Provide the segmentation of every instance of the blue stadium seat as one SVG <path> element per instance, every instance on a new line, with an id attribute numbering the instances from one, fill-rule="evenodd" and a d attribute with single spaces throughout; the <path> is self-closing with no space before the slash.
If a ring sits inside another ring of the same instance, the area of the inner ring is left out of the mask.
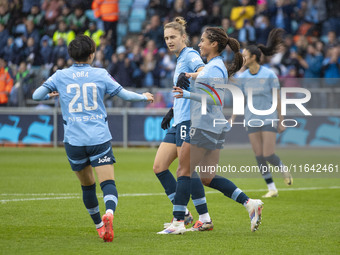
<path id="1" fill-rule="evenodd" d="M 142 28 L 142 21 L 138 19 L 129 19 L 129 32 L 133 33 L 137 33 L 141 32 Z"/>
<path id="2" fill-rule="evenodd" d="M 127 33 L 127 24 L 125 23 L 118 23 L 117 28 L 117 34 L 120 36 L 124 37 Z"/>
<path id="3" fill-rule="evenodd" d="M 133 8 L 131 12 L 130 18 L 132 19 L 144 21 L 146 17 L 146 9 L 142 8 Z"/>
<path id="4" fill-rule="evenodd" d="M 120 0 L 119 2 L 119 6 L 122 4 L 130 5 L 131 6 L 133 2 L 133 0 Z"/>
<path id="5" fill-rule="evenodd" d="M 133 7 L 140 7 L 144 8 L 149 4 L 149 0 L 135 0 L 133 4 Z"/>

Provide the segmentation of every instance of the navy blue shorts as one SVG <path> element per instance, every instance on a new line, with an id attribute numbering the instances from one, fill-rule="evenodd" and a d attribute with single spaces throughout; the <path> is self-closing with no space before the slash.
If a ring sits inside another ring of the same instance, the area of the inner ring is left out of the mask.
<path id="1" fill-rule="evenodd" d="M 247 126 L 245 127 L 246 131 L 248 134 L 258 132 L 262 132 L 266 131 L 269 132 L 273 132 L 277 133 L 278 132 L 276 127 L 274 127 L 271 125 L 265 125 L 261 127 L 251 127 Z"/>
<path id="2" fill-rule="evenodd" d="M 196 128 L 190 128 L 189 136 L 185 139 L 185 142 L 204 148 L 208 150 L 211 150 L 222 149 L 225 141 L 226 133 L 227 132 L 223 132 L 219 134 Z"/>
<path id="3" fill-rule="evenodd" d="M 163 142 L 169 143 L 176 144 L 177 147 L 181 147 L 182 145 L 182 144 L 188 135 L 189 134 L 190 124 L 190 120 L 186 121 L 184 121 L 180 123 L 175 126 L 170 128 L 167 133 L 163 140 Z"/>
<path id="4" fill-rule="evenodd" d="M 65 148 L 68 159 L 70 164 L 73 171 L 79 171 L 83 169 L 87 166 L 90 165 L 93 167 L 104 165 L 112 164 L 116 162 L 113 154 L 111 142 L 109 141 L 102 144 L 91 146 L 75 146 L 65 143 Z"/>

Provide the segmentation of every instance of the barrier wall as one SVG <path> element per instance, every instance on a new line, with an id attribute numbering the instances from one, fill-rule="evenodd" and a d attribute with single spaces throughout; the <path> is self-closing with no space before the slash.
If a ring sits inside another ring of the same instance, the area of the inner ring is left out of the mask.
<path id="1" fill-rule="evenodd" d="M 63 127 L 61 114 L 58 109 L 45 110 L 41 111 L 24 108 L 13 108 L 9 109 L 0 109 L 0 144 L 5 144 L 9 143 L 18 144 L 47 144 L 56 146 L 62 144 L 63 136 Z M 151 146 L 158 145 L 162 140 L 166 133 L 160 126 L 163 117 L 167 110 L 122 109 L 108 111 L 108 121 L 113 139 L 112 140 L 113 145 L 123 146 L 136 145 L 147 145 Z M 286 118 L 295 119 L 299 124 L 295 127 L 288 127 L 284 133 L 278 135 L 278 145 L 285 146 L 291 145 L 298 146 L 325 146 L 329 147 L 336 146 L 340 146 L 340 113 L 323 112 L 312 116 L 295 116 L 293 115 Z M 227 139 L 227 143 L 240 145 L 249 143 L 247 135 L 243 126 L 240 124 L 234 126 L 228 134 Z"/>

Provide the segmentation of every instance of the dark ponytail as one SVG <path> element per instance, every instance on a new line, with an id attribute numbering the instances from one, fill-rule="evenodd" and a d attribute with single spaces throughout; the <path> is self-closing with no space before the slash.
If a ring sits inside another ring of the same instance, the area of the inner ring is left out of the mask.
<path id="1" fill-rule="evenodd" d="M 233 76 L 238 70 L 240 70 L 243 65 L 243 58 L 241 53 L 240 52 L 240 46 L 239 42 L 235 39 L 228 36 L 225 31 L 221 28 L 215 27 L 207 27 L 204 31 L 209 41 L 212 42 L 216 41 L 218 44 L 218 49 L 217 49 L 219 54 L 225 49 L 228 44 L 234 53 L 235 53 L 234 58 L 235 56 L 233 63 L 227 67 L 229 77 Z"/>
<path id="2" fill-rule="evenodd" d="M 249 51 L 251 55 L 256 55 L 256 62 L 260 64 L 261 56 L 261 52 L 266 56 L 271 56 L 277 53 L 279 50 L 283 42 L 283 38 L 284 30 L 282 29 L 272 29 L 268 37 L 267 44 L 265 47 L 263 44 L 255 45 L 250 45 L 245 48 L 245 49 Z"/>

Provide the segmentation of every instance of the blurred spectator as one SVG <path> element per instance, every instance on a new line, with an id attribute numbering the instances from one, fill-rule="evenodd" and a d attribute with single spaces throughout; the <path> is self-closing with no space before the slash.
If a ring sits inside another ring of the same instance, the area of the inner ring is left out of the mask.
<path id="1" fill-rule="evenodd" d="M 11 92 L 13 85 L 13 80 L 8 72 L 8 68 L 4 59 L 2 58 L 0 58 L 0 106 L 6 106 L 8 102 L 10 92 Z"/>
<path id="2" fill-rule="evenodd" d="M 58 59 L 57 57 L 56 63 L 52 68 L 50 74 L 50 76 L 54 74 L 57 70 L 61 70 L 67 67 L 67 64 L 65 58 L 61 57 L 59 57 Z"/>
<path id="3" fill-rule="evenodd" d="M 56 45 L 59 38 L 63 38 L 67 45 L 74 39 L 76 35 L 75 35 L 74 31 L 68 29 L 67 25 L 66 25 L 65 21 L 61 20 L 58 25 L 58 30 L 55 31 L 53 35 L 53 41 L 55 45 Z"/>
<path id="4" fill-rule="evenodd" d="M 305 20 L 308 22 L 313 24 L 312 26 L 307 33 L 307 35 L 315 35 L 319 36 L 321 34 L 322 26 L 322 22 L 326 20 L 327 18 L 327 14 L 326 1 L 322 0 L 306 0 L 307 2 L 307 7 L 305 15 Z"/>
<path id="5" fill-rule="evenodd" d="M 92 38 L 94 41 L 97 47 L 100 45 L 100 38 L 105 35 L 105 32 L 103 30 L 99 29 L 97 29 L 97 24 L 94 22 L 90 22 L 88 28 L 85 32 L 84 34 Z"/>
<path id="6" fill-rule="evenodd" d="M 166 106 L 166 105 L 163 94 L 160 92 L 158 92 L 155 94 L 154 101 L 152 104 L 149 104 L 145 107 L 148 108 L 165 108 Z"/>
<path id="7" fill-rule="evenodd" d="M 163 17 L 167 16 L 169 9 L 171 9 L 172 8 L 171 3 L 173 1 L 163 0 L 150 0 L 148 7 L 148 14 L 149 16 L 158 15 L 162 17 Z"/>
<path id="8" fill-rule="evenodd" d="M 26 20 L 33 21 L 34 26 L 38 29 L 40 33 L 43 33 L 44 23 L 44 16 L 40 9 L 39 5 L 33 5 L 30 10 L 30 12 Z"/>
<path id="9" fill-rule="evenodd" d="M 230 20 L 231 19 L 225 18 L 223 18 L 221 22 L 221 25 L 222 27 L 226 32 L 228 36 L 236 39 L 238 38 L 238 32 L 235 28 Z"/>
<path id="10" fill-rule="evenodd" d="M 61 7 L 59 1 L 57 0 L 44 0 L 42 4 L 41 8 L 45 13 L 45 19 L 48 25 L 53 24 L 55 23 L 57 19 L 60 14 Z"/>
<path id="11" fill-rule="evenodd" d="M 321 52 L 317 51 L 315 45 L 309 44 L 307 47 L 307 53 L 305 59 L 298 57 L 299 62 L 305 70 L 304 75 L 305 78 L 317 78 L 321 77 L 321 70 L 323 59 Z"/>
<path id="12" fill-rule="evenodd" d="M 41 61 L 39 53 L 39 46 L 37 46 L 36 47 L 35 42 L 33 37 L 29 37 L 27 41 L 26 45 L 23 50 L 23 53 L 25 60 L 30 67 L 33 65 L 34 66 L 36 66 L 41 65 Z"/>
<path id="13" fill-rule="evenodd" d="M 154 15 L 150 18 L 150 22 L 146 27 L 144 32 L 144 36 L 146 40 L 152 40 L 156 43 L 156 47 L 158 48 L 165 47 L 164 37 L 164 33 L 163 28 L 160 21 L 160 16 L 158 15 Z"/>
<path id="14" fill-rule="evenodd" d="M 171 21 L 176 17 L 181 16 L 179 17 L 184 17 L 185 15 L 186 7 L 185 0 L 175 0 L 174 3 L 173 7 L 168 14 L 169 20 Z"/>
<path id="15" fill-rule="evenodd" d="M 220 0 L 219 3 L 220 4 L 222 17 L 227 18 L 229 19 L 230 17 L 232 8 L 233 8 L 239 5 L 239 1 L 237 0 Z"/>
<path id="16" fill-rule="evenodd" d="M 46 35 L 44 35 L 41 40 L 40 51 L 41 61 L 42 65 L 45 65 L 49 69 L 52 62 L 52 58 L 53 48 L 50 46 L 49 41 L 50 43 L 50 38 Z"/>
<path id="17" fill-rule="evenodd" d="M 117 49 L 116 54 L 112 54 L 112 62 L 108 68 L 108 72 L 113 76 L 115 80 L 123 86 L 128 86 L 126 87 L 132 86 L 131 74 L 132 72 L 130 64 L 130 60 L 126 57 L 126 50 L 124 46 L 119 46 Z"/>
<path id="18" fill-rule="evenodd" d="M 64 23 L 66 23 L 68 27 L 69 26 L 71 25 L 71 19 L 74 14 L 71 12 L 71 8 L 66 4 L 62 6 L 61 11 L 61 15 L 57 18 L 58 22 L 62 20 L 66 22 Z"/>
<path id="19" fill-rule="evenodd" d="M 26 78 L 30 77 L 29 76 L 29 71 L 27 70 L 27 66 L 25 61 L 22 61 L 19 65 L 18 69 L 15 75 L 15 83 L 13 87 L 9 96 L 9 105 L 12 106 L 20 106 L 20 103 L 24 103 L 22 101 L 26 98 L 30 97 L 32 95 L 31 91 L 30 84 L 26 82 Z"/>
<path id="20" fill-rule="evenodd" d="M 171 88 L 173 84 L 172 79 L 173 77 L 176 64 L 171 55 L 167 52 L 166 48 L 161 48 L 158 52 L 159 56 L 158 56 L 160 63 L 159 68 L 160 66 L 160 86 L 162 87 Z"/>
<path id="21" fill-rule="evenodd" d="M 147 41 L 146 46 L 142 53 L 143 57 L 145 57 L 149 52 L 153 54 L 154 55 L 156 55 L 158 51 L 157 47 L 155 43 L 156 42 L 152 40 L 148 40 L 150 41 Z"/>
<path id="22" fill-rule="evenodd" d="M 32 37 L 34 39 L 35 47 L 36 48 L 40 47 L 39 46 L 40 38 L 40 34 L 38 30 L 38 29 L 35 28 L 34 21 L 32 20 L 26 20 L 25 24 L 26 28 L 26 30 L 24 34 L 23 35 L 23 42 L 26 43 L 29 37 Z"/>
<path id="23" fill-rule="evenodd" d="M 0 5 L 0 24 L 4 25 L 6 27 L 11 31 L 12 30 L 13 20 L 11 18 L 11 13 L 9 12 L 9 8 L 7 3 L 5 2 L 1 2 Z"/>
<path id="24" fill-rule="evenodd" d="M 332 47 L 327 50 L 326 54 L 326 58 L 323 60 L 322 65 L 322 69 L 324 74 L 324 78 L 326 78 L 325 83 L 328 86 L 340 86 L 339 81 L 339 79 L 330 79 L 333 78 L 340 78 L 340 60 L 339 47 Z"/>
<path id="25" fill-rule="evenodd" d="M 239 30 L 244 26 L 244 22 L 245 20 L 252 21 L 253 18 L 255 14 L 255 6 L 251 5 L 249 5 L 250 0 L 241 0 L 241 6 L 233 7 L 231 11 L 231 15 L 230 17 L 231 21 L 235 22 L 235 27 L 238 31 Z"/>
<path id="26" fill-rule="evenodd" d="M 63 38 L 59 38 L 57 41 L 57 45 L 55 46 L 54 47 L 52 54 L 52 63 L 55 64 L 56 64 L 58 59 L 63 58 L 66 62 L 69 58 L 67 47 Z"/>
<path id="27" fill-rule="evenodd" d="M 327 51 L 330 48 L 336 47 L 340 44 L 339 43 L 337 39 L 335 31 L 329 31 L 327 37 L 326 49 Z"/>
<path id="28" fill-rule="evenodd" d="M 149 51 L 143 59 L 143 62 L 141 66 L 141 70 L 142 70 L 144 74 L 143 85 L 144 87 L 148 87 L 155 86 L 159 87 L 159 79 L 160 71 L 158 67 L 157 69 L 157 61 L 153 53 Z"/>
<path id="29" fill-rule="evenodd" d="M 70 29 L 74 31 L 77 34 L 82 33 L 86 30 L 89 25 L 89 21 L 84 12 L 83 8 L 79 5 L 80 6 L 76 6 L 74 12 L 70 17 L 69 22 L 70 20 L 70 26 L 69 24 Z"/>
<path id="30" fill-rule="evenodd" d="M 92 8 L 94 12 L 94 17 L 99 18 L 104 22 L 105 32 L 109 42 L 111 42 L 111 45 L 114 50 L 116 49 L 117 33 L 117 24 L 119 17 L 119 5 L 118 1 L 102 0 L 93 0 L 92 4 Z"/>
<path id="31" fill-rule="evenodd" d="M 10 64 L 13 63 L 14 59 L 15 50 L 16 46 L 15 46 L 13 37 L 8 37 L 6 45 L 4 48 L 3 54 L 3 58 L 6 62 Z"/>
<path id="32" fill-rule="evenodd" d="M 22 13 L 25 15 L 29 14 L 31 12 L 32 14 L 32 8 L 35 6 L 40 7 L 41 0 L 23 0 L 22 3 L 23 1 L 22 9 Z"/>
<path id="33" fill-rule="evenodd" d="M 93 62 L 93 66 L 96 67 L 100 68 L 104 68 L 106 69 L 108 65 L 108 61 L 105 60 L 105 58 L 104 54 L 101 50 L 97 50 L 95 53 L 95 57 Z"/>
<path id="34" fill-rule="evenodd" d="M 255 35 L 256 35 L 255 29 L 252 25 L 248 20 L 245 20 L 244 22 L 244 26 L 240 29 L 239 34 L 238 40 L 243 46 L 244 47 L 249 44 L 254 44 L 256 39 Z"/>
<path id="35" fill-rule="evenodd" d="M 290 0 L 277 0 L 275 5 L 264 12 L 268 16 L 270 20 L 272 25 L 277 28 L 281 28 L 288 32 L 289 33 L 291 33 L 291 25 L 292 15 L 294 11 L 294 6 L 292 5 Z"/>
<path id="36" fill-rule="evenodd" d="M 262 15 L 258 17 L 257 17 L 255 21 L 256 42 L 259 44 L 261 44 L 266 45 L 269 34 L 272 29 L 272 28 L 270 25 L 270 24 L 269 20 L 267 16 Z"/>
<path id="37" fill-rule="evenodd" d="M 197 0 L 194 5 L 194 9 L 193 10 L 188 12 L 186 17 L 187 25 L 187 29 L 188 33 L 192 36 L 200 36 L 202 28 L 206 25 L 207 25 L 208 16 L 208 12 L 206 10 L 204 6 L 204 2 L 201 0 Z"/>
<path id="38" fill-rule="evenodd" d="M 134 85 L 138 88 L 142 87 L 142 83 L 143 73 L 140 68 L 140 66 L 142 63 L 143 59 L 142 54 L 141 55 L 142 50 L 139 44 L 135 44 L 131 51 L 128 55 L 130 62 L 132 74 L 132 81 Z"/>
<path id="39" fill-rule="evenodd" d="M 4 25 L 0 23 L 0 57 L 3 57 L 4 53 L 4 49 L 7 44 L 7 41 L 9 37 L 9 32 Z"/>
<path id="40" fill-rule="evenodd" d="M 218 3 L 214 3 L 212 9 L 212 13 L 208 17 L 207 24 L 208 22 L 209 26 L 220 26 L 221 24 L 221 12 L 220 7 Z"/>
<path id="41" fill-rule="evenodd" d="M 101 50 L 103 52 L 105 60 L 109 61 L 109 62 L 111 61 L 111 57 L 113 53 L 113 49 L 112 49 L 111 45 L 109 45 L 105 36 L 106 35 L 101 35 L 100 38 L 100 43 L 97 49 L 97 50 Z"/>

